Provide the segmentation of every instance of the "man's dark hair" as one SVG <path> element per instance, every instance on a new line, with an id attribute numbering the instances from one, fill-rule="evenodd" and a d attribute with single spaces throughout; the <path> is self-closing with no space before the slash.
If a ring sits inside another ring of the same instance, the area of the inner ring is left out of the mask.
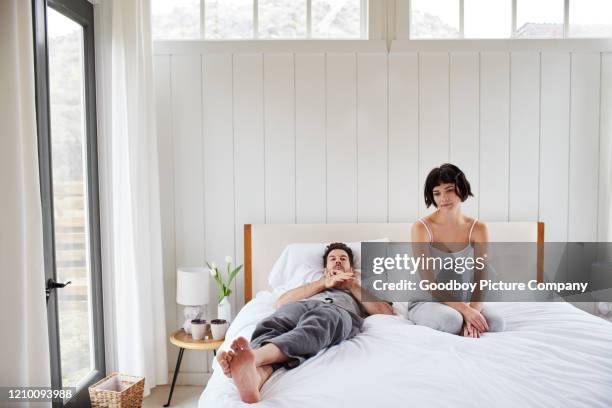
<path id="1" fill-rule="evenodd" d="M 346 252 L 348 256 L 350 266 L 352 267 L 353 265 L 353 253 L 350 247 L 343 243 L 335 242 L 337 243 L 332 243 L 327 246 L 325 252 L 323 256 L 323 263 L 324 269 L 327 265 L 327 258 L 329 254 L 332 250 L 338 249 L 342 250 Z"/>
<path id="2" fill-rule="evenodd" d="M 425 203 L 427 208 L 433 205 L 437 208 L 433 195 L 433 189 L 438 186 L 445 183 L 454 183 L 455 187 L 455 192 L 460 198 L 463 203 L 469 196 L 473 196 L 470 185 L 463 172 L 456 166 L 450 163 L 446 163 L 431 170 L 426 179 L 424 193 Z"/>

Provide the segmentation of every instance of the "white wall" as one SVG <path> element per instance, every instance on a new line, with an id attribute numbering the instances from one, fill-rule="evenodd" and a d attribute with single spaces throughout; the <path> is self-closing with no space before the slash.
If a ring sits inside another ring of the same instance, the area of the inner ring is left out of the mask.
<path id="1" fill-rule="evenodd" d="M 463 210 L 484 220 L 544 220 L 548 241 L 604 240 L 609 204 L 609 185 L 601 169 L 609 169 L 609 159 L 599 148 L 610 144 L 612 100 L 608 91 L 602 93 L 601 80 L 609 82 L 612 74 L 611 41 L 396 41 L 389 54 L 383 41 L 160 42 L 156 44 L 155 69 L 156 75 L 168 333 L 176 329 L 182 321 L 182 309 L 175 304 L 175 268 L 181 265 L 202 265 L 206 259 L 221 263 L 228 254 L 242 264 L 244 223 L 409 222 L 429 212 L 424 208 L 422 186 L 429 169 L 449 160 L 465 170 L 476 197 L 467 201 Z M 213 355 L 187 351 L 178 382 L 203 383 Z M 243 280 L 238 279 L 232 299 L 235 310 L 243 304 Z M 169 372 L 174 370 L 177 349 L 169 346 Z M 208 318 L 216 313 L 215 303 L 211 302 Z M 216 295 L 211 283 L 211 300 Z"/>

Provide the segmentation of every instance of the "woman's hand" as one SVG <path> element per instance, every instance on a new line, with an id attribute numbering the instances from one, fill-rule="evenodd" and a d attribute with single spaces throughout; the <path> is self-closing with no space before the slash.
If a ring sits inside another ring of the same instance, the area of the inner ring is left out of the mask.
<path id="1" fill-rule="evenodd" d="M 461 335 L 465 337 L 478 338 L 480 337 L 481 333 L 474 327 L 464 322 L 461 332 Z"/>
<path id="2" fill-rule="evenodd" d="M 465 325 L 471 326 L 477 330 L 481 333 L 489 330 L 489 328 L 485 318 L 479 311 L 473 308 L 468 305 L 461 311 L 464 318 Z"/>

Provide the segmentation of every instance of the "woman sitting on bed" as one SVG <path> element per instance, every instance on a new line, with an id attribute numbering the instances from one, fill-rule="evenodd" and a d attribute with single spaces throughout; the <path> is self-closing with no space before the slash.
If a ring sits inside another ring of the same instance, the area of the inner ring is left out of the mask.
<path id="1" fill-rule="evenodd" d="M 428 216 L 422 218 L 413 224 L 411 234 L 415 253 L 422 254 L 427 257 L 447 259 L 461 257 L 477 259 L 484 256 L 487 250 L 488 234 L 486 224 L 462 213 L 460 204 L 473 195 L 469 183 L 464 174 L 457 166 L 447 163 L 430 171 L 425 183 L 425 203 L 427 207 L 433 206 L 438 209 Z M 480 300 L 481 293 L 437 291 L 432 295 L 439 301 L 427 301 L 411 302 L 408 306 L 408 318 L 416 324 L 430 327 L 437 330 L 469 337 L 478 338 L 485 331 L 504 331 L 504 322 L 502 317 L 486 307 Z M 421 279 L 441 282 L 449 280 L 476 282 L 484 276 L 485 271 L 466 267 L 463 273 L 441 268 L 441 262 L 435 263 L 432 269 L 421 269 Z"/>

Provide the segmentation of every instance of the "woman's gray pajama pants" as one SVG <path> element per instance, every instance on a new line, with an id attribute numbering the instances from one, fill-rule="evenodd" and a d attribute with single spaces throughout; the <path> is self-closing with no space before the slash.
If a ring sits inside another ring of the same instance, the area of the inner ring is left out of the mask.
<path id="1" fill-rule="evenodd" d="M 417 302 L 409 306 L 408 314 L 407 318 L 414 323 L 432 328 L 436 330 L 454 334 L 459 334 L 463 325 L 463 316 L 459 312 L 447 305 L 436 302 Z M 499 332 L 504 330 L 505 326 L 503 317 L 493 310 L 489 309 L 485 306 L 481 312 L 485 318 L 489 327 L 489 332 Z"/>

